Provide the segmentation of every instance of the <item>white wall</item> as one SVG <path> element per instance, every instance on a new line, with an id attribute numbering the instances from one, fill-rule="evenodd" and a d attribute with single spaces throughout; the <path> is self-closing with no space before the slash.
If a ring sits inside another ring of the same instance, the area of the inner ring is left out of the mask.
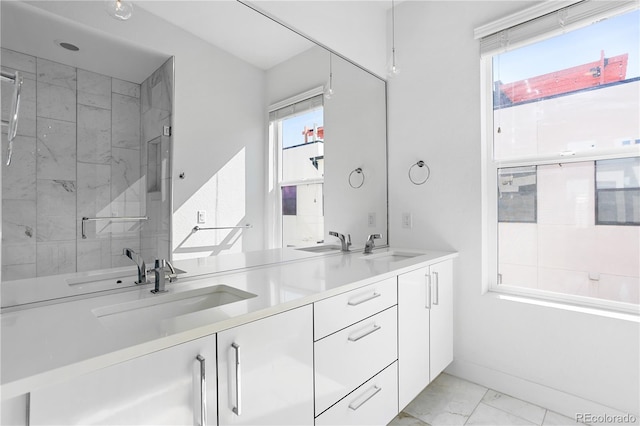
<path id="1" fill-rule="evenodd" d="M 448 371 L 518 397 L 522 397 L 573 417 L 577 410 L 597 409 L 599 404 L 638 414 L 640 395 L 638 386 L 640 350 L 638 323 L 593 315 L 502 300 L 481 293 L 482 226 L 481 221 L 481 171 L 479 45 L 473 38 L 473 28 L 529 6 L 535 2 L 468 2 L 402 2 L 396 9 L 396 44 L 402 73 L 389 83 L 389 128 L 390 238 L 393 245 L 457 250 L 461 256 L 456 260 L 455 281 L 454 363 Z M 431 178 L 424 186 L 414 186 L 408 181 L 407 172 L 410 165 L 421 158 L 431 167 Z M 413 229 L 403 229 L 400 225 L 402 212 L 413 213 Z"/>

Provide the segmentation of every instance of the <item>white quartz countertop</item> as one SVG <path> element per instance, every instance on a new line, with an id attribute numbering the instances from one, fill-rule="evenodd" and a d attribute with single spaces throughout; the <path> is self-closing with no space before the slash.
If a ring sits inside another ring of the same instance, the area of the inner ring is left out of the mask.
<path id="1" fill-rule="evenodd" d="M 359 251 L 321 255 L 293 250 L 269 250 L 222 259 L 226 256 L 175 262 L 175 266 L 190 272 L 174 283 L 167 283 L 168 293 L 151 294 L 152 284 L 110 294 L 104 292 L 78 298 L 71 297 L 61 302 L 1 313 L 1 393 L 3 399 L 23 394 L 44 386 L 137 357 L 307 304 L 430 264 L 456 257 L 456 252 L 383 248 L 366 257 Z M 185 295 L 202 294 L 219 285 L 231 287 L 233 291 L 252 293 L 256 297 L 164 319 L 162 315 L 145 315 L 145 309 L 126 310 L 122 307 L 152 306 L 162 312 L 163 302 Z M 403 260 L 375 258 L 389 252 L 420 254 Z M 49 286 L 69 287 L 70 276 L 48 278 Z M 24 282 L 25 293 L 32 293 L 47 283 L 33 279 L 32 289 Z M 28 300 L 13 289 L 15 300 Z M 87 274 L 78 274 L 74 279 L 82 279 Z"/>

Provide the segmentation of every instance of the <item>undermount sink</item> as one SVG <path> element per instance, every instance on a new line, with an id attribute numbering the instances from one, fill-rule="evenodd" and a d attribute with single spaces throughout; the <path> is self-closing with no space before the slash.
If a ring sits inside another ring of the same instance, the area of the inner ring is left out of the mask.
<path id="1" fill-rule="evenodd" d="M 124 324 L 139 325 L 145 323 L 156 323 L 162 320 L 176 317 L 248 299 L 257 295 L 225 285 L 218 285 L 194 290 L 156 295 L 139 300 L 108 306 L 100 307 L 93 310 L 93 314 L 106 326 L 116 326 Z"/>
<path id="2" fill-rule="evenodd" d="M 298 248 L 296 250 L 318 253 L 333 252 L 342 250 L 341 249 L 341 247 L 336 245 L 320 245 L 318 246 L 314 246 Z"/>
<path id="3" fill-rule="evenodd" d="M 375 261 L 394 262 L 401 261 L 413 258 L 424 254 L 419 252 L 397 251 L 394 250 L 385 252 L 371 254 L 360 257 L 362 259 L 370 261 Z"/>

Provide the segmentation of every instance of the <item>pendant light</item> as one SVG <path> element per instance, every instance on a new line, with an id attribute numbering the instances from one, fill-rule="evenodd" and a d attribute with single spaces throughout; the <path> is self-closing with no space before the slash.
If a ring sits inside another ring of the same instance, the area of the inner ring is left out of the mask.
<path id="1" fill-rule="evenodd" d="M 391 28 L 392 42 L 391 57 L 388 64 L 388 76 L 392 77 L 400 73 L 400 70 L 398 66 L 396 61 L 395 46 L 395 4 L 394 0 L 392 0 L 391 16 Z"/>
<path id="2" fill-rule="evenodd" d="M 324 97 L 328 100 L 332 98 L 334 94 L 333 83 L 332 62 L 333 53 L 329 52 L 329 79 L 324 91 Z"/>
<path id="3" fill-rule="evenodd" d="M 128 0 L 105 0 L 104 4 L 106 12 L 115 19 L 125 21 L 129 19 L 132 15 L 133 9 L 133 4 Z"/>

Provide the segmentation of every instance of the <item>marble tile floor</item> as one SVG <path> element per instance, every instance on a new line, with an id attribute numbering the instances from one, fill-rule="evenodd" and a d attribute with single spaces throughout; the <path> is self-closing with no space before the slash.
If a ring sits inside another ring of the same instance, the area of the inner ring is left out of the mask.
<path id="1" fill-rule="evenodd" d="M 450 425 L 454 426 L 471 425 L 502 426 L 528 425 L 549 426 L 560 426 L 581 424 L 572 419 L 546 409 L 492 390 L 445 373 L 442 373 L 407 406 L 388 426 L 431 426 Z"/>

